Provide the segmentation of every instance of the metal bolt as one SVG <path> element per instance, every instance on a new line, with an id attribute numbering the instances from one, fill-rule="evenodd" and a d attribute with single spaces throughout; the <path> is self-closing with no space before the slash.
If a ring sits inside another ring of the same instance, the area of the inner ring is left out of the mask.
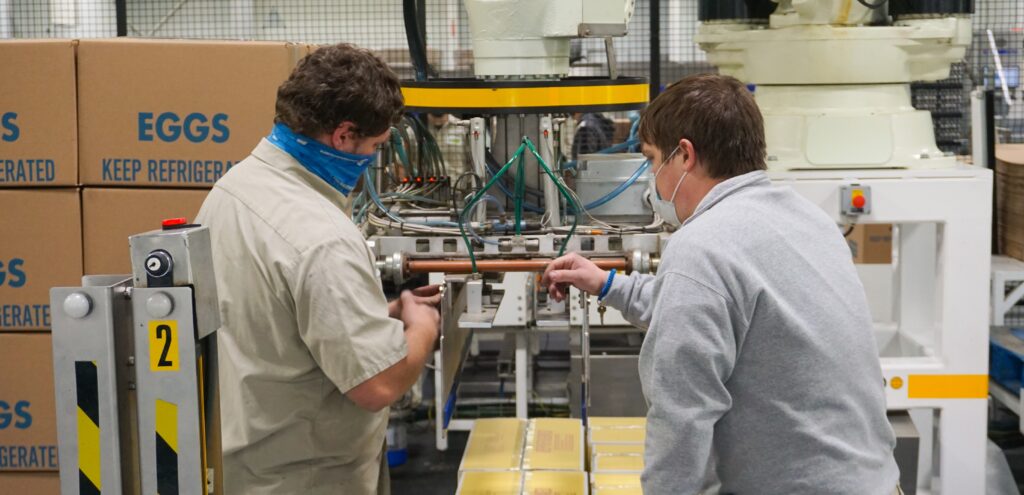
<path id="1" fill-rule="evenodd" d="M 135 360 L 134 356 L 129 356 L 127 359 L 127 365 L 130 366 L 134 366 L 135 364 Z"/>

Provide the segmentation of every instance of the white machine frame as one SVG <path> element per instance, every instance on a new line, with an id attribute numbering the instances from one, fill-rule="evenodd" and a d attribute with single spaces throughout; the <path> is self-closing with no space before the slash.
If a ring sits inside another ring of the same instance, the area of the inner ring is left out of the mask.
<path id="1" fill-rule="evenodd" d="M 917 493 L 970 494 L 985 493 L 987 403 L 989 282 L 992 181 L 991 170 L 961 165 L 947 170 L 854 170 L 769 172 L 775 184 L 788 186 L 820 207 L 838 223 L 890 223 L 896 225 L 894 266 L 894 303 L 892 323 L 876 323 L 875 333 L 879 345 L 888 410 L 908 410 L 922 436 Z M 853 184 L 871 189 L 871 212 L 852 219 L 841 214 L 840 187 Z M 958 394 L 969 398 L 952 398 Z"/>

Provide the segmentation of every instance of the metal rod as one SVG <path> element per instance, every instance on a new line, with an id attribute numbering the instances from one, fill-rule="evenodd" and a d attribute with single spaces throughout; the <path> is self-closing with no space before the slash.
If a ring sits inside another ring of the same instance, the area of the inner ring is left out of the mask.
<path id="1" fill-rule="evenodd" d="M 116 33 L 118 37 L 126 37 L 128 32 L 127 23 L 127 13 L 126 0 L 115 0 Z"/>
<path id="2" fill-rule="evenodd" d="M 650 100 L 652 101 L 657 97 L 660 92 L 661 75 L 660 70 L 661 66 L 660 0 L 650 0 L 649 30 L 650 32 L 650 82 Z"/>
<path id="3" fill-rule="evenodd" d="M 542 272 L 553 259 L 547 258 L 538 258 L 536 259 L 516 259 L 476 260 L 477 272 Z M 453 274 L 467 274 L 473 272 L 472 263 L 468 260 L 408 260 L 405 269 L 406 273 L 422 273 L 441 272 Z M 620 271 L 627 269 L 627 261 L 623 258 L 595 258 L 591 259 L 599 268 L 606 270 L 615 269 Z"/>

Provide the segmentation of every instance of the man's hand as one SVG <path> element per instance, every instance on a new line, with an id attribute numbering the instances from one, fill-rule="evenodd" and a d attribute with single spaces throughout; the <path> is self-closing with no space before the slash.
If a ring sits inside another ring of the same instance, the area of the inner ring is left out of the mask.
<path id="1" fill-rule="evenodd" d="M 401 304 L 401 311 L 400 318 L 403 322 L 407 331 L 413 327 L 429 331 L 433 335 L 433 339 L 436 340 L 439 332 L 440 318 L 440 314 L 435 305 L 440 301 L 440 293 L 433 296 L 419 296 L 415 295 L 414 291 L 403 291 L 399 300 Z"/>
<path id="2" fill-rule="evenodd" d="M 410 292 L 418 303 L 434 306 L 440 303 L 441 298 L 440 289 L 440 285 L 430 285 L 414 289 Z M 396 319 L 401 319 L 403 305 L 401 297 L 394 300 L 389 303 L 389 317 Z"/>
<path id="3" fill-rule="evenodd" d="M 574 286 L 580 290 L 596 295 L 602 290 L 609 273 L 596 266 L 593 262 L 575 253 L 570 253 L 551 262 L 544 272 L 541 283 L 548 288 L 549 296 L 559 302 L 565 299 L 568 285 Z"/>

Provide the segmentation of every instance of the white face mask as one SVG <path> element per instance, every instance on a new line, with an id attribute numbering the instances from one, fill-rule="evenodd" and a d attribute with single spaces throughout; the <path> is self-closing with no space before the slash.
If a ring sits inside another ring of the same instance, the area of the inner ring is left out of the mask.
<path id="1" fill-rule="evenodd" d="M 662 199 L 658 191 L 656 183 L 658 176 L 679 149 L 678 145 L 661 164 L 652 181 L 650 183 L 653 190 L 651 195 L 652 205 L 655 212 L 667 223 L 675 227 L 681 226 L 681 222 L 678 217 L 674 203 L 675 197 L 680 187 L 688 172 L 684 172 L 677 183 L 673 191 L 672 195 L 668 200 Z"/>

